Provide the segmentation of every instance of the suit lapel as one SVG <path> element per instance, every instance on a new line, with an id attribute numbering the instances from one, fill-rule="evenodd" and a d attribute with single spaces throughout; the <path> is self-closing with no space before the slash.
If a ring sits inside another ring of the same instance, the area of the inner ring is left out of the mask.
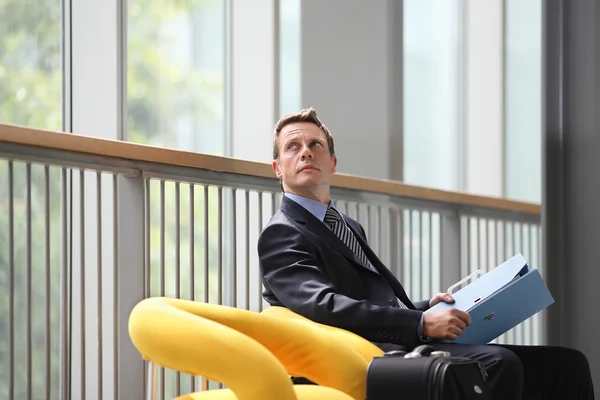
<path id="1" fill-rule="evenodd" d="M 300 205 L 284 196 L 280 207 L 282 211 L 287 214 L 297 222 L 302 224 L 322 239 L 337 251 L 353 262 L 372 272 L 378 273 L 360 261 L 348 246 L 344 243 L 322 222 Z M 364 242 L 359 241 L 362 246 Z"/>
<path id="2" fill-rule="evenodd" d="M 397 279 L 372 250 L 356 226 L 352 222 L 347 220 L 348 224 L 365 252 L 372 265 L 384 279 L 386 279 L 397 297 L 407 306 L 414 309 L 414 306 L 408 297 L 402 285 Z"/>

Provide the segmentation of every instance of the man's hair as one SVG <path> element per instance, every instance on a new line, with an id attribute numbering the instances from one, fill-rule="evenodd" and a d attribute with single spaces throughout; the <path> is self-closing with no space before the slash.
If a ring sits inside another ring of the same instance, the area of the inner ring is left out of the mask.
<path id="1" fill-rule="evenodd" d="M 317 111 L 313 107 L 304 109 L 298 112 L 285 115 L 274 125 L 273 138 L 272 142 L 273 146 L 272 150 L 273 156 L 273 160 L 277 160 L 279 157 L 279 134 L 284 127 L 291 124 L 301 122 L 308 122 L 317 125 L 325 134 L 330 154 L 335 156 L 334 143 L 333 138 L 327 127 L 321 122 L 317 115 Z"/>

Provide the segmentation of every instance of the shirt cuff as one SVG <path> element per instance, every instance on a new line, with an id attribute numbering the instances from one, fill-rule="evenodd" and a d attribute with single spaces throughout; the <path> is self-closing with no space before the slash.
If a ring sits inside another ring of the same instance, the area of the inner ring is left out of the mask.
<path id="1" fill-rule="evenodd" d="M 429 342 L 431 339 L 428 337 L 423 337 L 422 333 L 423 327 L 423 325 L 424 317 L 422 313 L 417 329 L 417 337 L 419 341 L 425 342 Z"/>

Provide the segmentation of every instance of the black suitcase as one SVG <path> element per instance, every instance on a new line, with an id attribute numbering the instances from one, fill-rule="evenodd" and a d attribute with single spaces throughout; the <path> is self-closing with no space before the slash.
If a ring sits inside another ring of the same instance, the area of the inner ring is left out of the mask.
<path id="1" fill-rule="evenodd" d="M 431 345 L 421 345 L 409 352 L 400 351 L 388 352 L 383 356 L 374 358 L 368 366 L 367 375 L 367 395 L 366 400 L 390 400 L 394 399 L 429 400 L 492 400 L 486 382 L 487 374 L 480 362 L 469 358 L 453 356 L 449 353 L 436 351 Z"/>

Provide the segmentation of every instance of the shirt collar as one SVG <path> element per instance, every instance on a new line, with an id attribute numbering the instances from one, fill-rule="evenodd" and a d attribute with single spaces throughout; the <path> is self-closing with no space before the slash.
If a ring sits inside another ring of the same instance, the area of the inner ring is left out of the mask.
<path id="1" fill-rule="evenodd" d="M 319 220 L 323 222 L 328 206 L 318 201 L 301 196 L 289 193 L 283 194 L 288 198 L 292 200 L 304 208 Z M 342 215 L 335 207 L 332 201 L 330 200 L 329 206 L 333 208 L 337 211 Z"/>

